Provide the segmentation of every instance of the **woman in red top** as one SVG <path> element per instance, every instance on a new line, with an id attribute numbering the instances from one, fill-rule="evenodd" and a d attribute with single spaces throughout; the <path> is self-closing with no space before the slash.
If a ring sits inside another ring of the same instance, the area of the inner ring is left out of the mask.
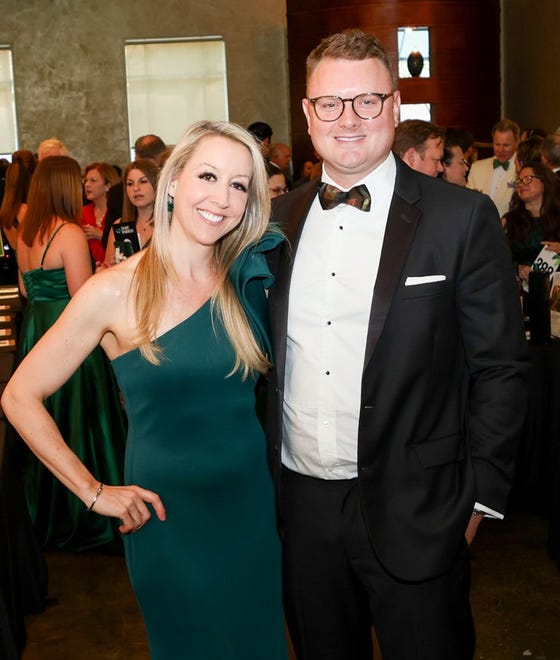
<path id="1" fill-rule="evenodd" d="M 112 165 L 102 162 L 94 162 L 87 165 L 85 169 L 84 186 L 84 193 L 87 200 L 91 203 L 83 207 L 82 226 L 86 235 L 92 256 L 96 264 L 103 263 L 105 256 L 105 249 L 101 243 L 107 212 L 107 194 L 110 188 L 120 181 L 119 175 Z"/>

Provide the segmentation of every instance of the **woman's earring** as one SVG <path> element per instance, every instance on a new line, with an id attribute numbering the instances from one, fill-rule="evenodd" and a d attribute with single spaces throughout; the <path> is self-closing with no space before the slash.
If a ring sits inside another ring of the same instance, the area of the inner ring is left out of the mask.
<path id="1" fill-rule="evenodd" d="M 168 196 L 167 205 L 167 209 L 169 213 L 172 213 L 174 209 L 174 198 L 169 195 Z"/>

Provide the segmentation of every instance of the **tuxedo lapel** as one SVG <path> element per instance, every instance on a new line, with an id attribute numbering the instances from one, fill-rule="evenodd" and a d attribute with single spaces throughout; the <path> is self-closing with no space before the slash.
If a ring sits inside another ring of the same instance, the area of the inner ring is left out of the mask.
<path id="1" fill-rule="evenodd" d="M 278 224 L 286 236 L 294 252 L 295 250 L 303 229 L 305 219 L 307 215 L 320 186 L 320 179 L 313 179 L 315 180 L 301 186 L 294 191 L 285 196 L 276 197 L 272 205 L 272 221 Z"/>
<path id="2" fill-rule="evenodd" d="M 487 158 L 482 161 L 480 166 L 482 175 L 481 184 L 479 187 L 485 194 L 489 194 L 490 189 L 492 181 L 493 173 L 493 158 Z"/>
<path id="3" fill-rule="evenodd" d="M 412 205 L 420 199 L 420 192 L 416 181 L 410 170 L 397 158 L 397 174 L 393 196 L 389 211 L 376 282 L 374 288 L 374 293 L 368 332 L 364 365 L 366 369 L 373 355 L 384 325 L 403 270 L 421 213 L 420 209 Z"/>

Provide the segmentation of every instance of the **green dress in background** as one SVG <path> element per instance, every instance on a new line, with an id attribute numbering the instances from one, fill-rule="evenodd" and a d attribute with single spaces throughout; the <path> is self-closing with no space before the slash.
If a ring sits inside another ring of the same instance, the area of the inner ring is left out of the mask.
<path id="1" fill-rule="evenodd" d="M 97 479 L 106 484 L 117 485 L 122 483 L 126 434 L 126 419 L 122 408 L 114 375 L 109 362 L 101 348 L 97 347 L 88 357 L 66 384 L 45 400 L 45 406 L 54 419 L 64 439 Z M 95 548 L 108 551 L 122 551 L 121 535 L 118 531 L 118 521 L 87 512 L 84 504 L 53 476 L 30 452 L 26 452 L 23 471 L 25 493 L 34 529 L 39 543 L 44 549 L 55 548 L 73 551 L 81 551 Z M 64 269 L 43 270 L 45 256 L 58 230 L 56 230 L 46 247 L 39 267 L 22 274 L 27 294 L 27 302 L 18 343 L 18 359 L 22 359 L 60 316 L 70 299 Z"/>
<path id="2" fill-rule="evenodd" d="M 199 310 L 157 339 L 164 352 L 159 365 L 149 364 L 135 349 L 112 361 L 125 400 L 129 425 L 124 481 L 158 492 L 166 509 L 167 520 L 161 523 L 154 514 L 145 526 L 125 538 L 125 551 L 130 578 L 146 623 L 152 660 L 283 660 L 287 659 L 281 601 L 280 548 L 276 531 L 273 487 L 266 460 L 265 436 L 255 414 L 254 381 L 235 374 L 228 377 L 234 363 L 234 352 L 219 319 L 207 301 Z M 236 284 L 255 333 L 265 345 L 264 290 L 267 274 L 264 258 L 255 251 L 238 260 Z"/>

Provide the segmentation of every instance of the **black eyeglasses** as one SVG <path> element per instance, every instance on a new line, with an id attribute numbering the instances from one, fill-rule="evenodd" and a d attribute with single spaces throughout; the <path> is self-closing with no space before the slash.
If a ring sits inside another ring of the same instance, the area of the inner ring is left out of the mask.
<path id="1" fill-rule="evenodd" d="M 534 175 L 527 175 L 522 178 L 517 178 L 514 182 L 515 186 L 525 185 L 529 185 L 535 179 L 540 180 L 542 181 L 541 177 Z"/>
<path id="2" fill-rule="evenodd" d="M 338 96 L 323 96 L 312 98 L 307 98 L 308 102 L 312 104 L 316 115 L 319 120 L 327 122 L 335 121 L 341 117 L 344 111 L 346 101 L 350 102 L 355 114 L 362 119 L 373 119 L 378 117 L 382 112 L 384 103 L 388 98 L 394 95 L 394 92 L 386 93 L 375 93 L 371 92 L 358 95 L 353 98 L 342 98 Z"/>

